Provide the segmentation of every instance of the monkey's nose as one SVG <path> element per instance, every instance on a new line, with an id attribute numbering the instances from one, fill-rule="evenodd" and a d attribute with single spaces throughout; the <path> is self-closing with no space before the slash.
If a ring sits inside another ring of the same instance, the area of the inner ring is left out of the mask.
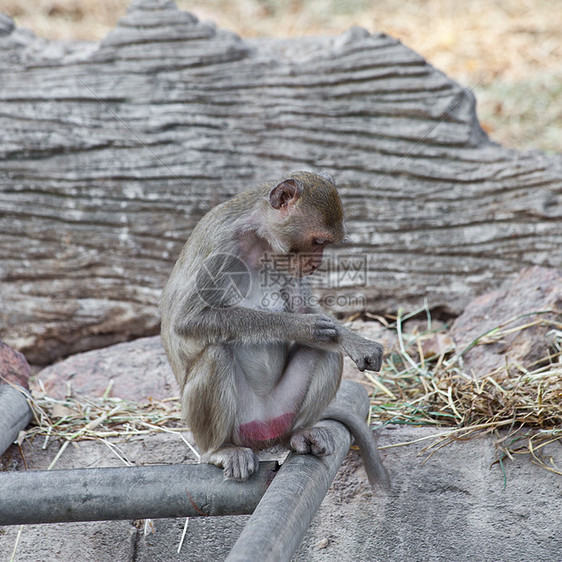
<path id="1" fill-rule="evenodd" d="M 308 268 L 307 274 L 310 275 L 312 275 L 318 268 L 320 264 L 310 264 Z"/>

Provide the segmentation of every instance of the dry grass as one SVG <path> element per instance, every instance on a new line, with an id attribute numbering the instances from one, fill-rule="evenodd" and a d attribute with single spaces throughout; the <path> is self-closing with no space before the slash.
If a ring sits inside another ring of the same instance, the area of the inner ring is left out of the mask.
<path id="1" fill-rule="evenodd" d="M 397 333 L 399 346 L 386 360 L 380 374 L 365 373 L 372 383 L 371 418 L 377 424 L 392 424 L 427 425 L 448 428 L 443 433 L 430 437 L 431 443 L 424 450 L 431 454 L 443 446 L 454 441 L 488 433 L 495 433 L 499 462 L 522 453 L 530 454 L 535 462 L 548 470 L 562 474 L 562 467 L 556 467 L 540 452 L 545 446 L 562 438 L 562 316 L 539 315 L 523 325 L 512 328 L 513 322 L 508 322 L 481 336 L 462 351 L 451 345 L 436 355 L 425 344 L 440 333 L 447 339 L 443 332 L 433 330 L 429 312 L 423 309 L 427 316 L 427 329 L 403 333 L 403 323 L 410 317 L 399 314 L 387 327 Z M 173 398 L 141 405 L 114 398 L 86 399 L 80 397 L 57 400 L 43 394 L 32 399 L 36 424 L 26 431 L 25 439 L 36 440 L 45 447 L 50 439 L 63 440 L 63 446 L 51 464 L 55 465 L 67 445 L 76 440 L 95 440 L 103 442 L 119 457 L 118 451 L 108 439 L 114 437 L 125 438 L 162 432 L 174 432 L 188 444 L 182 433 L 187 430 L 181 427 L 178 399 Z M 548 327 L 551 346 L 544 348 L 544 359 L 529 369 L 517 364 L 509 364 L 476 380 L 463 370 L 462 358 L 467 349 L 497 341 L 517 330 L 527 330 L 538 324 Z"/>
<path id="2" fill-rule="evenodd" d="M 202 19 L 208 19 L 245 37 L 339 34 L 353 25 L 360 25 L 372 31 L 384 31 L 400 39 L 454 79 L 475 90 L 479 104 L 480 120 L 493 139 L 512 148 L 535 148 L 562 153 L 562 11 L 558 0 L 504 0 L 497 2 L 478 0 L 459 2 L 452 0 L 415 0 L 370 2 L 366 0 L 286 0 L 176 0 L 181 9 L 192 11 Z M 130 0 L 0 0 L 0 11 L 15 17 L 18 24 L 33 29 L 38 35 L 55 39 L 78 39 L 98 40 L 107 34 L 126 10 Z"/>
<path id="3" fill-rule="evenodd" d="M 439 435 L 426 450 L 432 451 L 452 441 L 486 433 L 495 433 L 500 463 L 516 454 L 526 453 L 531 455 L 534 461 L 547 469 L 562 475 L 562 467 L 555 467 L 551 461 L 542 457 L 539 452 L 545 446 L 562 438 L 562 312 L 556 312 L 556 321 L 542 311 L 529 315 L 532 319 L 522 324 L 519 316 L 484 334 L 463 349 L 455 349 L 453 344 L 438 355 L 424 353 L 424 342 L 435 337 L 435 333 L 431 328 L 431 317 L 427 311 L 427 330 L 402 334 L 402 318 L 400 313 L 390 328 L 397 330 L 400 348 L 388 357 L 379 376 L 368 374 L 373 384 L 372 417 L 384 423 L 443 426 L 455 426 L 456 430 Z M 538 324 L 547 328 L 549 345 L 545 341 L 543 359 L 528 369 L 518 363 L 508 363 L 483 377 L 476 379 L 464 371 L 462 358 L 466 352 L 476 346 L 484 346 L 492 342 L 500 342 L 515 331 L 529 330 Z"/>
<path id="4" fill-rule="evenodd" d="M 46 448 L 50 439 L 62 440 L 63 444 L 48 469 L 53 469 L 67 446 L 74 441 L 91 440 L 102 442 L 127 465 L 129 461 L 120 455 L 109 439 L 117 437 L 127 439 L 133 437 L 163 432 L 177 434 L 196 455 L 195 450 L 182 434 L 190 430 L 180 425 L 181 414 L 178 397 L 141 404 L 105 396 L 100 399 L 90 399 L 83 397 L 72 397 L 62 400 L 50 397 L 43 393 L 30 399 L 34 417 L 32 424 L 25 433 L 25 438 L 32 442 L 39 438 L 42 442 L 42 448 Z"/>

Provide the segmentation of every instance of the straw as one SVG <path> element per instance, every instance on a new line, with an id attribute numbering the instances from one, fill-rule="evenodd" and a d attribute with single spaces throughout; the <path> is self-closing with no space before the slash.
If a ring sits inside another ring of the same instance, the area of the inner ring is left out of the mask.
<path id="1" fill-rule="evenodd" d="M 562 324 L 560 311 L 540 310 L 516 316 L 487 331 L 459 351 L 452 349 L 435 357 L 424 357 L 422 342 L 439 333 L 431 329 L 431 317 L 427 314 L 427 330 L 420 333 L 417 329 L 410 333 L 404 333 L 404 317 L 400 310 L 393 323 L 386 322 L 387 328 L 396 331 L 399 345 L 387 358 L 380 373 L 367 375 L 373 386 L 372 405 L 372 418 L 376 423 L 389 424 L 425 425 L 455 428 L 433 437 L 433 443 L 421 451 L 431 454 L 449 443 L 487 433 L 495 435 L 499 459 L 513 458 L 517 454 L 529 454 L 535 463 L 560 475 L 562 470 L 554 465 L 552 459 L 541 456 L 545 446 L 562 439 Z M 509 361 L 489 373 L 479 373 L 479 378 L 474 377 L 463 368 L 463 356 L 473 348 L 502 340 L 518 332 L 522 333 L 538 326 L 548 334 L 543 343 L 543 356 L 541 360 L 525 367 L 516 361 Z"/>

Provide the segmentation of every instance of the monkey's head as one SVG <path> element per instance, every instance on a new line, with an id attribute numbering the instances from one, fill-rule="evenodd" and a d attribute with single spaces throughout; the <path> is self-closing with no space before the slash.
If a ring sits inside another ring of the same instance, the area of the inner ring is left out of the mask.
<path id="1" fill-rule="evenodd" d="M 320 175 L 308 172 L 295 172 L 272 187 L 269 192 L 270 218 L 270 241 L 274 250 L 289 257 L 287 269 L 292 276 L 311 275 L 322 263 L 324 249 L 328 244 L 341 242 L 345 235 L 343 220 L 343 207 L 333 179 L 328 175 Z"/>

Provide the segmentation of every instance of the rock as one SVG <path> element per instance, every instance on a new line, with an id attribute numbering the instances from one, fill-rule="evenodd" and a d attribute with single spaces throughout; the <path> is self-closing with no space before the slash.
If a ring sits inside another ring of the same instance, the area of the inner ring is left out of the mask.
<path id="1" fill-rule="evenodd" d="M 536 368 L 537 363 L 547 358 L 549 345 L 548 332 L 553 328 L 548 324 L 549 320 L 562 321 L 562 276 L 558 270 L 535 266 L 523 270 L 515 280 L 504 283 L 497 291 L 487 293 L 471 302 L 466 309 L 453 323 L 450 334 L 454 338 L 458 354 L 478 338 L 489 343 L 473 347 L 461 355 L 465 369 L 476 377 L 483 377 L 498 369 L 511 365 L 519 364 L 528 369 Z M 504 335 L 498 340 L 498 334 L 492 333 L 482 336 L 499 327 Z"/>
<path id="2" fill-rule="evenodd" d="M 15 27 L 13 19 L 8 16 L 4 14 L 0 14 L 0 37 L 10 35 L 14 31 Z"/>
<path id="3" fill-rule="evenodd" d="M 25 390 L 29 390 L 30 367 L 23 355 L 10 347 L 0 340 L 0 457 L 18 437 L 19 433 L 26 427 L 32 417 L 32 412 L 29 405 L 27 393 Z"/>
<path id="4" fill-rule="evenodd" d="M 422 352 L 425 359 L 430 359 L 444 355 L 445 355 L 455 349 L 455 343 L 449 334 L 441 333 L 436 333 L 427 338 L 426 338 L 421 341 Z"/>
<path id="5" fill-rule="evenodd" d="M 44 369 L 38 373 L 34 384 L 35 390 L 44 390 L 50 397 L 63 398 L 69 394 L 87 396 L 93 398 L 103 396 L 109 387 L 109 396 L 141 402 L 151 398 L 157 400 L 173 396 L 179 396 L 179 390 L 161 344 L 160 336 L 141 339 L 75 355 Z"/>
<path id="6" fill-rule="evenodd" d="M 0 384 L 6 384 L 10 383 L 18 385 L 29 390 L 29 380 L 31 373 L 30 367 L 23 354 L 15 350 L 0 340 Z"/>

